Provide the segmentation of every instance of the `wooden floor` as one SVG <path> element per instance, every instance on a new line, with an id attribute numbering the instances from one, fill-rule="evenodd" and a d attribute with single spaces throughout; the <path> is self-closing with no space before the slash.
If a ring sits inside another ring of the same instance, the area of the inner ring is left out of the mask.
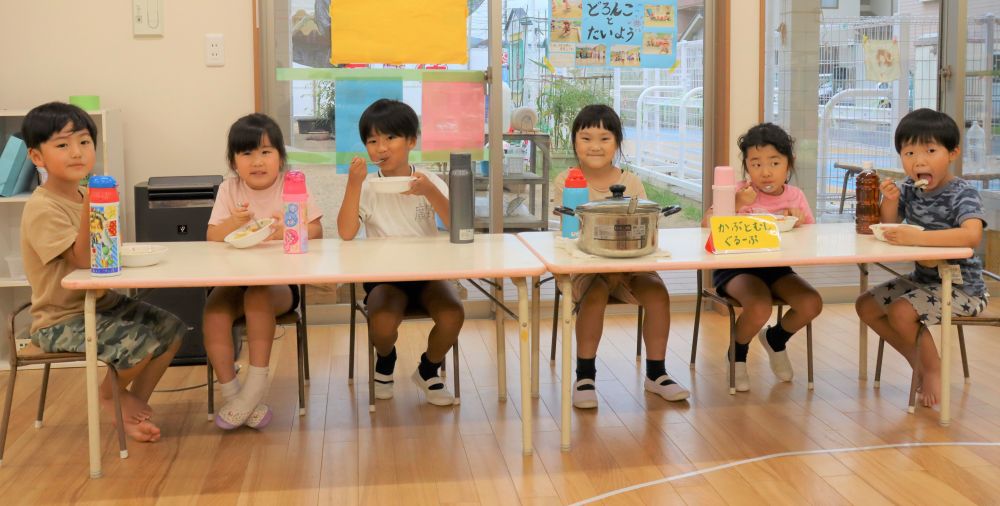
<path id="1" fill-rule="evenodd" d="M 797 376 L 792 384 L 776 384 L 761 348 L 754 343 L 750 354 L 751 392 L 730 397 L 725 376 L 726 320 L 712 312 L 704 320 L 697 369 L 688 369 L 693 314 L 674 314 L 667 369 L 693 392 L 689 403 L 669 403 L 642 393 L 642 372 L 634 360 L 634 319 L 625 315 L 609 318 L 598 364 L 599 410 L 574 411 L 572 452 L 559 451 L 558 368 L 542 362 L 540 399 L 535 400 L 536 454 L 523 458 L 521 451 L 516 327 L 507 324 L 509 401 L 497 402 L 495 343 L 491 321 L 469 321 L 462 333 L 462 405 L 443 409 L 426 404 L 407 378 L 416 364 L 428 323 L 405 323 L 401 331 L 395 400 L 379 402 L 375 415 L 367 413 L 367 384 L 347 385 L 347 326 L 310 327 L 312 381 L 308 388 L 308 414 L 297 417 L 293 333 L 280 330 L 273 356 L 273 381 L 268 397 L 276 416 L 267 430 L 223 432 L 205 419 L 205 389 L 156 393 L 151 401 L 165 436 L 159 444 L 130 444 L 130 458 L 120 461 L 110 423 L 103 426 L 104 479 L 88 480 L 82 369 L 53 371 L 44 428 L 32 428 L 41 374 L 30 370 L 19 376 L 8 444 L 0 472 L 0 498 L 3 505 L 83 502 L 115 504 L 562 504 L 693 471 L 704 473 L 605 498 L 607 504 L 1000 504 L 1000 447 L 945 446 L 812 454 L 764 460 L 713 471 L 714 466 L 777 453 L 917 442 L 1000 442 L 1000 343 L 995 329 L 967 329 L 973 382 L 963 385 L 956 346 L 952 426 L 940 428 L 935 411 L 921 409 L 911 416 L 905 410 L 909 371 L 899 355 L 889 352 L 881 390 L 857 379 L 857 324 L 852 305 L 828 306 L 815 325 L 816 390 L 806 391 L 804 335 L 797 335 L 789 346 Z M 169 369 L 160 388 L 173 389 L 205 382 L 202 366 Z M 366 360 L 359 360 L 359 377 L 367 378 Z M 870 353 L 873 371 L 876 339 L 871 339 Z M 0 387 L 6 388 L 7 374 L 0 372 Z M 542 321 L 544 336 L 552 322 Z"/>

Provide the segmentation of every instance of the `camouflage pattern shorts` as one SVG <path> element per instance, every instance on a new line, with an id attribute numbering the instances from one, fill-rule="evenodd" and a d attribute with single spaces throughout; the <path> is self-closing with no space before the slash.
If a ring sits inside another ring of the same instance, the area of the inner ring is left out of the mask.
<path id="1" fill-rule="evenodd" d="M 121 294 L 110 292 L 106 297 L 118 297 L 117 301 L 106 308 L 97 310 L 98 359 L 120 370 L 130 369 L 149 355 L 156 357 L 164 353 L 174 341 L 181 338 L 187 329 L 183 321 L 170 312 Z M 47 352 L 72 352 L 83 353 L 85 349 L 85 329 L 84 318 L 82 314 L 37 331 L 31 335 L 32 342 Z"/>

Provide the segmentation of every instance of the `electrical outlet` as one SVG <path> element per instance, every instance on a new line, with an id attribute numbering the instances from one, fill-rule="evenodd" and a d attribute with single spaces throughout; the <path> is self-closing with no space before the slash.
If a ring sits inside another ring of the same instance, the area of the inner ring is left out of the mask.
<path id="1" fill-rule="evenodd" d="M 164 0 L 132 0 L 132 15 L 133 35 L 140 36 L 163 35 L 163 18 Z"/>
<path id="2" fill-rule="evenodd" d="M 205 34 L 205 65 L 211 67 L 220 67 L 225 65 L 225 53 L 224 38 L 223 34 Z"/>

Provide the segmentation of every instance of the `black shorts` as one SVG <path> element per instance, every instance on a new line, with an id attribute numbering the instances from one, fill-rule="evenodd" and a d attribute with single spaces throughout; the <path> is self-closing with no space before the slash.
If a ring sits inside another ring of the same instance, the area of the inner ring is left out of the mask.
<path id="1" fill-rule="evenodd" d="M 289 284 L 291 285 L 286 285 L 290 288 L 292 296 L 292 301 L 291 306 L 287 310 L 282 313 L 283 314 L 296 310 L 299 306 L 301 298 L 299 290 L 299 285 L 293 285 Z M 241 288 L 244 292 L 249 287 L 245 286 L 242 286 L 238 288 Z M 211 286 L 208 290 L 208 294 L 215 288 Z"/>
<path id="2" fill-rule="evenodd" d="M 362 284 L 366 293 L 363 302 L 367 306 L 368 297 L 375 288 L 380 285 L 390 285 L 395 287 L 402 291 L 407 297 L 407 305 L 406 312 L 419 311 L 423 311 L 424 307 L 421 298 L 423 292 L 429 283 L 428 281 L 407 281 L 405 282 L 374 282 L 372 283 L 366 282 Z"/>
<path id="3" fill-rule="evenodd" d="M 731 269 L 721 269 L 713 271 L 713 284 L 718 294 L 722 296 L 729 296 L 725 291 L 725 286 L 735 277 L 742 274 L 748 274 L 756 277 L 762 280 L 769 289 L 779 279 L 794 272 L 790 267 L 784 266 L 778 267 L 753 268 Z"/>

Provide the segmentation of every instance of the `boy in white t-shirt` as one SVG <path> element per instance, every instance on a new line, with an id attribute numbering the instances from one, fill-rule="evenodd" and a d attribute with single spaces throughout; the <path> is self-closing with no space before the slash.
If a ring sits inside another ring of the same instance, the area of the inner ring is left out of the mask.
<path id="1" fill-rule="evenodd" d="M 379 168 L 378 173 L 368 174 L 366 161 L 356 156 L 352 161 L 343 203 L 338 215 L 338 231 L 342 240 L 353 240 L 364 223 L 367 238 L 431 236 L 438 234 L 435 213 L 449 227 L 449 206 L 447 185 L 436 175 L 409 165 L 409 151 L 415 147 L 419 133 L 419 120 L 414 110 L 403 102 L 381 98 L 364 111 L 359 122 L 359 132 L 370 158 Z M 428 346 L 411 378 L 424 393 L 429 403 L 440 406 L 453 405 L 454 397 L 445 386 L 439 375 L 439 369 L 448 350 L 455 344 L 464 321 L 464 310 L 453 284 L 446 280 L 430 281 L 364 283 L 368 316 L 369 336 L 377 351 L 374 378 L 376 399 L 390 399 L 393 395 L 393 374 L 396 358 L 395 343 L 398 337 L 398 328 L 408 308 L 420 308 L 427 312 L 435 323 L 428 337 Z M 407 191 L 397 194 L 375 193 L 368 182 L 374 178 L 408 176 L 413 178 Z"/>

